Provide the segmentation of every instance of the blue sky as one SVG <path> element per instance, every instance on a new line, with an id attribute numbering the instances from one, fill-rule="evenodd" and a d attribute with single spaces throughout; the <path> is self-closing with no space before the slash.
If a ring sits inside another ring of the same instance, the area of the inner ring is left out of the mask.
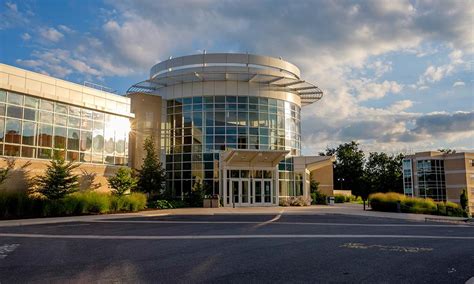
<path id="1" fill-rule="evenodd" d="M 446 148 L 469 150 L 474 149 L 474 100 L 472 67 L 474 48 L 473 23 L 474 1 L 230 1 L 205 0 L 167 1 L 140 0 L 136 1 L 10 1 L 0 0 L 0 62 L 66 79 L 78 83 L 87 81 L 107 86 L 123 94 L 131 84 L 146 79 L 151 65 L 169 57 L 202 52 L 246 52 L 281 57 L 300 66 L 303 79 L 317 84 L 325 93 L 324 99 L 303 109 L 303 154 L 315 154 L 328 146 L 332 147 L 351 140 L 358 140 L 366 151 L 408 152 Z"/>

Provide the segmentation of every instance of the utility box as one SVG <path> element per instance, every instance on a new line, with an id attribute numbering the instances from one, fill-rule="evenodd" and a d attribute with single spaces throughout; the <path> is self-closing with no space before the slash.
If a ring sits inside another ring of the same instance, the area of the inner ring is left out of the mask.
<path id="1" fill-rule="evenodd" d="M 334 206 L 335 202 L 335 197 L 333 196 L 329 196 L 328 199 L 329 202 L 327 203 L 331 206 Z"/>

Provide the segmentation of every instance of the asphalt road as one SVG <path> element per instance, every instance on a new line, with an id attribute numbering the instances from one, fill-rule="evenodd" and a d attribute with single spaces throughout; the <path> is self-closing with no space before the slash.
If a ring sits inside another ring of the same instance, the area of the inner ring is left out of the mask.
<path id="1" fill-rule="evenodd" d="M 174 216 L 120 219 L 95 222 L 76 222 L 15 227 L 0 227 L 0 283 L 21 283 L 26 282 L 49 283 L 83 283 L 87 282 L 114 283 L 191 283 L 200 282 L 223 283 L 284 283 L 288 282 L 347 283 L 464 283 L 474 276 L 474 226 L 439 223 L 427 223 L 367 217 L 336 215 L 215 215 L 211 216 Z"/>

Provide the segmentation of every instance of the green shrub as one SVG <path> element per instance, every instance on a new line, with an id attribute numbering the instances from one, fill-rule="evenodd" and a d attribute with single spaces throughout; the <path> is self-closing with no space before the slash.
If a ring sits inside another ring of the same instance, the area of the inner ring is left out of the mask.
<path id="1" fill-rule="evenodd" d="M 342 203 L 346 202 L 346 196 L 341 194 L 337 194 L 333 197 L 335 197 L 335 203 Z"/>
<path id="2" fill-rule="evenodd" d="M 461 206 L 455 203 L 449 201 L 444 203 L 446 208 L 446 212 L 445 210 L 447 216 L 466 217 L 467 217 L 467 215 L 465 211 L 461 208 Z"/>
<path id="3" fill-rule="evenodd" d="M 327 205 L 327 195 L 323 194 L 318 191 L 315 192 L 311 193 L 312 203 L 313 204 Z"/>
<path id="4" fill-rule="evenodd" d="M 160 209 L 171 209 L 175 208 L 171 202 L 167 200 L 155 200 L 153 204 L 153 208 Z"/>
<path id="5" fill-rule="evenodd" d="M 397 212 L 398 207 L 398 203 L 402 203 L 406 198 L 406 196 L 396 193 L 390 192 L 388 193 L 376 193 L 372 194 L 369 196 L 370 204 L 373 210 L 379 211 L 392 212 Z"/>
<path id="6" fill-rule="evenodd" d="M 143 210 L 146 206 L 146 195 L 142 193 L 134 193 L 120 197 L 106 193 L 94 192 L 76 192 L 60 199 L 55 199 L 37 198 L 31 197 L 24 193 L 10 193 L 0 192 L 0 219 L 11 218 L 45 217 L 54 216 L 63 216 L 89 214 L 101 214 L 106 213 Z"/>
<path id="7" fill-rule="evenodd" d="M 442 215 L 453 216 L 465 216 L 465 212 L 458 204 L 451 202 L 436 202 L 428 198 L 417 198 L 407 197 L 402 194 L 394 193 L 376 193 L 369 196 L 371 206 L 373 210 L 391 212 L 397 212 L 399 203 L 401 212 L 409 213 Z"/>
<path id="8" fill-rule="evenodd" d="M 122 211 L 130 211 L 134 212 L 145 209 L 146 207 L 147 199 L 145 194 L 141 193 L 133 193 L 129 195 L 127 195 L 122 197 L 123 201 Z"/>

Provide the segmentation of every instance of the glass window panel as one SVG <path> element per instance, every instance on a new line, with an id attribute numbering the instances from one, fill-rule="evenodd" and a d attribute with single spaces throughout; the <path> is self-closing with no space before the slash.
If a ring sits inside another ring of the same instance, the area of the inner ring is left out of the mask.
<path id="1" fill-rule="evenodd" d="M 9 145 L 5 144 L 5 146 L 4 155 L 9 156 L 20 156 L 20 146 L 18 145 Z"/>
<path id="2" fill-rule="evenodd" d="M 28 107 L 30 107 L 36 109 L 39 107 L 39 101 L 41 101 L 37 98 L 32 97 L 28 96 L 25 96 L 25 100 L 24 105 Z"/>
<path id="3" fill-rule="evenodd" d="M 80 150 L 83 151 L 89 151 L 91 150 L 92 142 L 92 132 L 88 132 L 82 131 L 81 133 L 80 146 Z"/>
<path id="4" fill-rule="evenodd" d="M 45 100 L 41 100 L 40 103 L 40 109 L 42 110 L 53 111 L 54 104 L 50 101 Z"/>
<path id="5" fill-rule="evenodd" d="M 95 152 L 102 152 L 104 147 L 104 141 L 103 130 L 101 129 L 94 129 L 93 134 L 93 139 L 92 144 L 94 153 Z"/>
<path id="6" fill-rule="evenodd" d="M 50 125 L 43 124 L 39 124 L 38 129 L 38 145 L 41 146 L 48 147 L 52 147 L 53 127 Z"/>
<path id="7" fill-rule="evenodd" d="M 14 119 L 7 119 L 6 122 L 5 137 L 5 141 L 9 143 L 18 143 L 19 145 L 21 138 L 21 128 L 22 124 L 20 120 Z"/>
<path id="8" fill-rule="evenodd" d="M 68 150 L 79 150 L 80 133 L 79 130 L 73 129 L 68 129 L 68 141 L 67 146 Z"/>
<path id="9" fill-rule="evenodd" d="M 60 149 L 65 149 L 66 147 L 66 141 L 67 133 L 67 129 L 63 127 L 55 127 L 54 130 L 54 147 Z"/>
<path id="10" fill-rule="evenodd" d="M 22 118 L 23 109 L 24 108 L 20 107 L 9 105 L 7 108 L 7 115 L 8 117 L 17 118 Z"/>
<path id="11" fill-rule="evenodd" d="M 87 130 L 91 131 L 93 127 L 93 121 L 91 120 L 86 119 L 82 119 L 81 124 L 81 129 L 86 130 Z"/>
<path id="12" fill-rule="evenodd" d="M 24 157 L 31 158 L 35 158 L 36 156 L 36 148 L 32 147 L 27 147 L 23 146 L 21 150 L 21 156 Z"/>
<path id="13" fill-rule="evenodd" d="M 79 152 L 75 152 L 69 151 L 67 153 L 67 161 L 79 161 Z"/>
<path id="14" fill-rule="evenodd" d="M 6 105 L 2 103 L 0 105 L 0 114 L 1 116 L 5 116 L 6 112 Z"/>
<path id="15" fill-rule="evenodd" d="M 238 127 L 238 134 L 248 134 L 248 128 L 246 127 Z"/>
<path id="16" fill-rule="evenodd" d="M 103 163 L 103 154 L 101 153 L 93 153 L 92 156 L 92 163 Z"/>
<path id="17" fill-rule="evenodd" d="M 125 154 L 125 143 L 126 143 L 125 139 L 116 139 L 115 147 L 115 151 L 116 149 L 117 154 L 121 155 Z"/>
<path id="18" fill-rule="evenodd" d="M 27 122 L 23 122 L 23 133 L 22 144 L 31 145 L 35 145 L 36 129 L 36 124 L 35 122 L 31 122 L 25 121 Z"/>
<path id="19" fill-rule="evenodd" d="M 0 100 L 1 102 L 5 102 L 7 94 L 6 91 L 2 90 L 0 90 Z"/>
<path id="20" fill-rule="evenodd" d="M 39 121 L 43 123 L 53 124 L 53 114 L 50 112 L 40 111 L 40 117 Z"/>
<path id="21" fill-rule="evenodd" d="M 105 152 L 108 154 L 113 154 L 114 152 L 115 145 L 114 140 L 114 131 L 110 129 L 105 129 L 105 138 L 104 142 L 105 148 Z"/>
<path id="22" fill-rule="evenodd" d="M 248 125 L 248 113 L 246 112 L 238 112 L 238 117 L 239 125 Z"/>
<path id="23" fill-rule="evenodd" d="M 91 153 L 80 153 L 80 162 L 91 162 L 91 157 L 92 157 Z"/>
<path id="24" fill-rule="evenodd" d="M 8 103 L 18 105 L 22 105 L 23 101 L 23 95 L 18 94 L 10 92 L 8 92 Z"/>
<path id="25" fill-rule="evenodd" d="M 93 119 L 92 111 L 87 109 L 81 109 L 81 114 L 83 118 L 88 119 Z"/>
<path id="26" fill-rule="evenodd" d="M 56 114 L 54 116 L 54 123 L 55 125 L 66 126 L 67 124 L 67 117 L 66 115 Z"/>
<path id="27" fill-rule="evenodd" d="M 81 114 L 81 109 L 78 107 L 73 106 L 69 106 L 69 115 L 80 116 Z"/>
<path id="28" fill-rule="evenodd" d="M 4 118 L 0 118 L 0 142 L 4 142 L 4 141 L 5 135 L 4 137 L 5 131 L 4 133 L 5 127 L 5 120 Z M 1 148 L 2 148 L 1 144 L 0 147 Z"/>
<path id="29" fill-rule="evenodd" d="M 50 149 L 38 148 L 38 156 L 36 156 L 40 159 L 51 159 L 52 157 L 52 150 Z"/>
<path id="30" fill-rule="evenodd" d="M 79 128 L 80 128 L 81 124 L 81 119 L 77 117 L 69 116 L 68 119 L 68 123 L 69 121 L 68 127 Z"/>
<path id="31" fill-rule="evenodd" d="M 58 103 L 55 103 L 55 113 L 67 114 L 68 113 L 68 109 L 66 105 Z"/>
<path id="32" fill-rule="evenodd" d="M 99 121 L 103 121 L 104 119 L 104 113 L 97 112 L 93 112 L 93 119 Z"/>
<path id="33" fill-rule="evenodd" d="M 24 110 L 23 117 L 25 120 L 29 120 L 36 121 L 37 119 L 37 110 L 25 108 Z"/>

